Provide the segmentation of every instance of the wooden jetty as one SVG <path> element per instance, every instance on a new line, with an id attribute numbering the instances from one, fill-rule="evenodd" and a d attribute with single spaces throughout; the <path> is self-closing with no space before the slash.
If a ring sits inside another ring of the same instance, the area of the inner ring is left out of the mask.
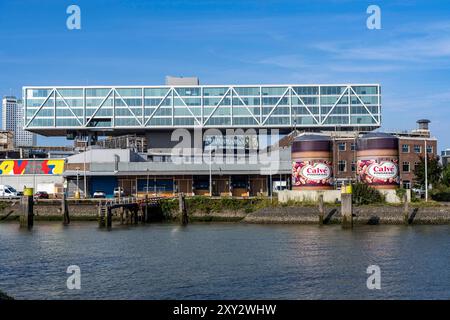
<path id="1" fill-rule="evenodd" d="M 105 227 L 112 228 L 112 219 L 114 214 L 119 215 L 121 224 L 131 224 L 146 223 L 152 221 L 152 216 L 161 212 L 160 203 L 161 197 L 149 197 L 147 196 L 143 198 L 129 197 L 122 197 L 118 198 L 101 200 L 98 205 L 98 217 L 99 227 Z"/>

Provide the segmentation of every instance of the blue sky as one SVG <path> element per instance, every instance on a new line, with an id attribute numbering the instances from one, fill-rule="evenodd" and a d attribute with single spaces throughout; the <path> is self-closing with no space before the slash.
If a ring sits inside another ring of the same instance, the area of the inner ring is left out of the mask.
<path id="1" fill-rule="evenodd" d="M 430 118 L 432 132 L 439 140 L 439 149 L 450 148 L 450 1 L 362 1 L 338 0 L 309 1 L 241 0 L 157 1 L 93 0 L 89 1 L 35 0 L 24 1 L 0 0 L 0 95 L 21 95 L 21 87 L 25 85 L 104 85 L 163 84 L 165 75 L 198 76 L 202 84 L 315 83 L 378 83 L 382 84 L 383 130 L 414 129 L 417 118 Z M 72 4 L 80 5 L 82 30 L 71 30 L 66 29 L 66 8 Z M 366 28 L 367 6 L 375 4 L 381 8 L 382 30 L 370 30 Z M 40 144 L 70 143 L 60 139 L 38 138 Z"/>

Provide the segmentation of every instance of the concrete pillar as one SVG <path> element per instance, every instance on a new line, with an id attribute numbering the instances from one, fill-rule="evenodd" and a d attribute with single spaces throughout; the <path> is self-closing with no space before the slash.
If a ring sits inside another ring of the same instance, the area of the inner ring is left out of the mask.
<path id="1" fill-rule="evenodd" d="M 318 197 L 318 202 L 319 220 L 319 225 L 322 225 L 324 220 L 324 201 L 323 194 L 320 194 Z"/>
<path id="2" fill-rule="evenodd" d="M 403 200 L 403 210 L 404 222 L 405 224 L 409 224 L 409 205 L 407 197 L 407 194 L 405 193 L 402 200 Z"/>
<path id="3" fill-rule="evenodd" d="M 34 209 L 33 188 L 28 188 L 24 190 L 24 195 L 21 200 L 21 208 L 22 210 L 20 218 L 20 227 L 22 228 L 26 228 L 30 229 L 33 227 L 34 223 Z"/>
<path id="4" fill-rule="evenodd" d="M 352 194 L 350 193 L 342 193 L 341 196 L 341 207 L 342 223 L 342 227 L 345 228 L 352 228 L 353 226 L 352 205 Z"/>

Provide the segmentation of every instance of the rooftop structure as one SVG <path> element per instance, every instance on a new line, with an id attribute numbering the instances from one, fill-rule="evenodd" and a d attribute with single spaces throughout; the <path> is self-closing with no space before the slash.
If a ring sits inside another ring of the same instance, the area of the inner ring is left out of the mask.
<path id="1" fill-rule="evenodd" d="M 109 135 L 138 134 L 156 130 L 172 130 L 178 128 L 217 128 L 221 129 L 258 128 L 274 128 L 289 131 L 295 129 L 316 131 L 327 130 L 346 130 L 369 131 L 381 126 L 381 93 L 379 84 L 292 85 L 202 85 L 130 86 L 24 87 L 23 92 L 26 130 L 48 136 L 63 136 L 74 137 L 93 135 Z"/>

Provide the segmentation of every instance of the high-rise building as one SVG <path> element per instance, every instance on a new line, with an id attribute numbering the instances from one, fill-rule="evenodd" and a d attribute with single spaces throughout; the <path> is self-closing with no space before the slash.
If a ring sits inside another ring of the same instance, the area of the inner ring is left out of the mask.
<path id="1" fill-rule="evenodd" d="M 24 125 L 24 120 L 23 107 L 22 100 L 18 99 L 13 96 L 7 96 L 2 99 L 2 126 L 3 130 L 13 131 L 14 135 L 14 143 L 15 147 L 27 147 L 32 146 L 36 144 L 36 135 L 23 129 Z"/>

